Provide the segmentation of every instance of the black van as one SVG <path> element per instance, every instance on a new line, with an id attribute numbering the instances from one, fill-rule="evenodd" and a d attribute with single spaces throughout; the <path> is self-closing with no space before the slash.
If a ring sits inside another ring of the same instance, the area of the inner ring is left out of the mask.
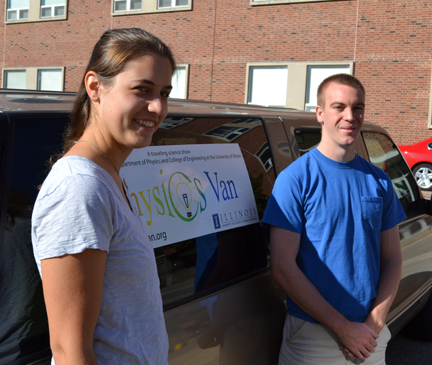
<path id="1" fill-rule="evenodd" d="M 178 241 L 160 230 L 149 236 L 154 244 L 170 346 L 169 364 L 276 364 L 285 314 L 284 293 L 270 275 L 268 231 L 259 223 L 277 175 L 293 161 L 316 146 L 320 140 L 320 128 L 314 113 L 285 109 L 170 99 L 168 116 L 154 135 L 152 146 L 177 146 L 181 149 L 217 146 L 220 151 L 236 148 L 241 152 L 238 156 L 247 169 L 247 184 L 253 197 L 257 219 L 223 229 L 208 237 L 191 233 Z M 30 233 L 30 219 L 38 188 L 46 176 L 47 161 L 52 153 L 61 151 L 62 135 L 66 126 L 74 97 L 74 93 L 54 93 L 1 90 L 0 98 L 0 364 L 50 364 L 49 334 L 40 278 L 33 257 Z M 400 289 L 386 321 L 393 335 L 420 312 L 416 329 L 430 340 L 432 336 L 432 251 L 431 209 L 428 201 L 424 200 L 411 172 L 397 147 L 384 129 L 371 123 L 365 123 L 356 147 L 357 153 L 388 173 L 408 217 L 399 227 L 404 262 Z M 163 169 L 169 169 L 178 159 L 164 160 Z M 205 239 L 211 239 L 211 249 L 203 252 Z M 216 216 L 215 229 L 224 217 Z"/>

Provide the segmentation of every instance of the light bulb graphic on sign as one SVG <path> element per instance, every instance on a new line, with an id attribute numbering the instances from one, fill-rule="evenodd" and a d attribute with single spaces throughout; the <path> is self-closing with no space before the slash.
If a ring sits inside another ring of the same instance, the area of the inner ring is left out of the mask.
<path id="1" fill-rule="evenodd" d="M 192 192 L 188 185 L 183 182 L 181 182 L 177 184 L 176 189 L 176 193 L 178 200 L 183 206 L 185 208 L 187 217 L 189 218 L 192 216 L 191 209 L 192 196 Z"/>
<path id="2" fill-rule="evenodd" d="M 191 179 L 185 174 L 181 172 L 176 172 L 171 175 L 169 179 L 168 190 L 170 201 L 173 209 L 179 218 L 183 220 L 188 222 L 193 220 L 198 213 L 199 207 L 199 203 L 194 196 L 194 191 L 195 187 L 193 187 Z"/>

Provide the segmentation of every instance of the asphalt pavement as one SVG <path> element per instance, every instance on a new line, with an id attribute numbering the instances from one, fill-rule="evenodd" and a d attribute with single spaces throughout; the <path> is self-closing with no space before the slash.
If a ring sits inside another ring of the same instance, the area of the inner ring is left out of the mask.
<path id="1" fill-rule="evenodd" d="M 389 342 L 386 353 L 386 365 L 432 365 L 432 342 L 425 342 L 411 339 L 404 336 L 403 334 L 399 333 L 393 338 Z"/>

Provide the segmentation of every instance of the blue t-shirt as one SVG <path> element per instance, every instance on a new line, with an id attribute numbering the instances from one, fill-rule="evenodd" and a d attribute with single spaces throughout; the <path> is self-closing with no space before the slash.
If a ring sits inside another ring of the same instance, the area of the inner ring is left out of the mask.
<path id="1" fill-rule="evenodd" d="M 406 218 L 404 211 L 396 196 L 390 179 L 387 174 L 357 155 L 354 160 L 344 163 L 333 161 L 325 156 L 316 148 L 294 162 L 278 176 L 263 218 L 263 222 L 302 234 L 296 263 L 299 267 L 329 303 L 350 320 L 360 322 L 367 316 L 376 295 L 380 271 L 380 233 L 393 227 Z M 287 296 L 288 312 L 293 316 L 316 323 L 317 321 L 302 310 Z"/>

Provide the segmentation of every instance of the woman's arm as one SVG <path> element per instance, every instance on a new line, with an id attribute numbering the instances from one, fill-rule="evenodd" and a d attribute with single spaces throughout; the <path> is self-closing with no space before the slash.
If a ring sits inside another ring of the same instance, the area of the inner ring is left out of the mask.
<path id="1" fill-rule="evenodd" d="M 83 253 L 41 260 L 43 288 L 49 323 L 50 339 L 51 348 L 56 365 L 71 364 L 77 365 L 84 364 L 89 365 L 98 364 L 93 349 L 93 336 L 101 305 L 104 274 L 107 252 L 96 249 L 87 249 Z"/>

